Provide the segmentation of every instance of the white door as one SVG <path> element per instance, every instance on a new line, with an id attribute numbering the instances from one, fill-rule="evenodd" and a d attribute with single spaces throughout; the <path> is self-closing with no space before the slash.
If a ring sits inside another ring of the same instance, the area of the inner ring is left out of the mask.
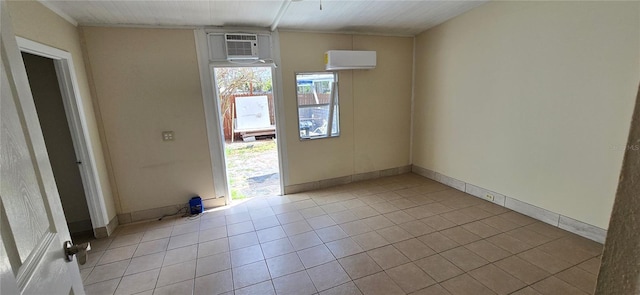
<path id="1" fill-rule="evenodd" d="M 11 25 L 6 5 L 3 0 L 0 5 L 1 36 L 0 109 L 0 230 L 1 237 L 0 244 L 0 294 L 85 294 L 76 261 L 66 262 L 62 244 L 70 238 L 35 109 L 24 66 Z"/>

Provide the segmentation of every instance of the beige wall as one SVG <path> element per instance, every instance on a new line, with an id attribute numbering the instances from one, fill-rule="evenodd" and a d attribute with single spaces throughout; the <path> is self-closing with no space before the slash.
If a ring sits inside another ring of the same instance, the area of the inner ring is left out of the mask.
<path id="1" fill-rule="evenodd" d="M 409 143 L 413 38 L 289 32 L 280 32 L 281 66 L 283 78 L 287 142 L 287 157 L 289 168 L 289 177 L 285 185 L 292 185 L 409 165 Z M 294 73 L 306 71 L 324 71 L 323 55 L 326 50 L 376 50 L 378 66 L 374 70 L 339 71 L 340 126 L 341 136 L 336 138 L 299 141 L 298 134 L 297 111 Z"/>
<path id="2" fill-rule="evenodd" d="M 89 90 L 79 35 L 76 27 L 35 1 L 7 1 L 9 11 L 16 36 L 18 36 L 69 52 L 72 56 L 78 85 L 83 104 L 83 112 L 85 116 L 90 140 L 96 160 L 97 171 L 107 212 L 107 216 L 110 221 L 116 214 L 116 210 L 106 167 L 92 100 Z"/>
<path id="3" fill-rule="evenodd" d="M 214 197 L 213 179 L 207 139 L 201 88 L 195 48 L 194 34 L 191 30 L 110 28 L 84 27 L 82 31 L 91 68 L 95 94 L 99 105 L 115 181 L 120 201 L 119 214 L 186 203 L 195 193 L 207 199 Z M 170 130 L 175 132 L 175 141 L 162 142 L 161 132 Z"/>
<path id="4" fill-rule="evenodd" d="M 640 4 L 636 2 L 491 2 L 423 33 L 417 39 L 415 116 L 413 158 L 415 164 L 602 228 L 607 228 L 627 137 L 637 83 L 640 78 Z"/>

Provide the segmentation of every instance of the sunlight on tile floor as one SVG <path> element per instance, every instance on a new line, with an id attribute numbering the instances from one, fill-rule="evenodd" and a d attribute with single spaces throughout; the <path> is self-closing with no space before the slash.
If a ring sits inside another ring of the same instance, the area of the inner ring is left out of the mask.
<path id="1" fill-rule="evenodd" d="M 176 218 L 120 226 L 113 237 L 93 241 L 88 263 L 80 267 L 87 294 L 382 294 L 593 294 L 602 245 L 414 174 L 405 174 L 305 193 L 252 199 L 234 207 L 206 213 L 196 218 Z"/>

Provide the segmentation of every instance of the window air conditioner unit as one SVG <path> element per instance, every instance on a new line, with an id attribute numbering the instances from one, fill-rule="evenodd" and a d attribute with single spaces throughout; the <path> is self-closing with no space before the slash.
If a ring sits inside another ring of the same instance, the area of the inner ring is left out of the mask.
<path id="1" fill-rule="evenodd" d="M 325 53 L 325 60 L 326 70 L 343 70 L 366 69 L 373 69 L 376 65 L 376 51 L 362 51 L 340 50 L 330 50 Z"/>
<path id="2" fill-rule="evenodd" d="M 257 34 L 235 33 L 226 33 L 225 36 L 226 51 L 227 55 L 227 60 L 245 60 L 250 59 L 257 60 L 259 57 L 258 42 L 258 38 Z"/>

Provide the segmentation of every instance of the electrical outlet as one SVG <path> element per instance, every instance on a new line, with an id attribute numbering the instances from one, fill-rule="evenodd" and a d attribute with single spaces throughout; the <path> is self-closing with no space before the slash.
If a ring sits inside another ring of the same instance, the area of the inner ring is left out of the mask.
<path id="1" fill-rule="evenodd" d="M 486 194 L 485 197 L 486 200 L 490 201 L 494 201 L 495 197 L 494 199 L 494 195 L 490 194 Z"/>
<path id="2" fill-rule="evenodd" d="M 174 139 L 174 132 L 172 131 L 163 131 L 162 133 L 162 137 L 163 141 L 173 141 Z"/>

